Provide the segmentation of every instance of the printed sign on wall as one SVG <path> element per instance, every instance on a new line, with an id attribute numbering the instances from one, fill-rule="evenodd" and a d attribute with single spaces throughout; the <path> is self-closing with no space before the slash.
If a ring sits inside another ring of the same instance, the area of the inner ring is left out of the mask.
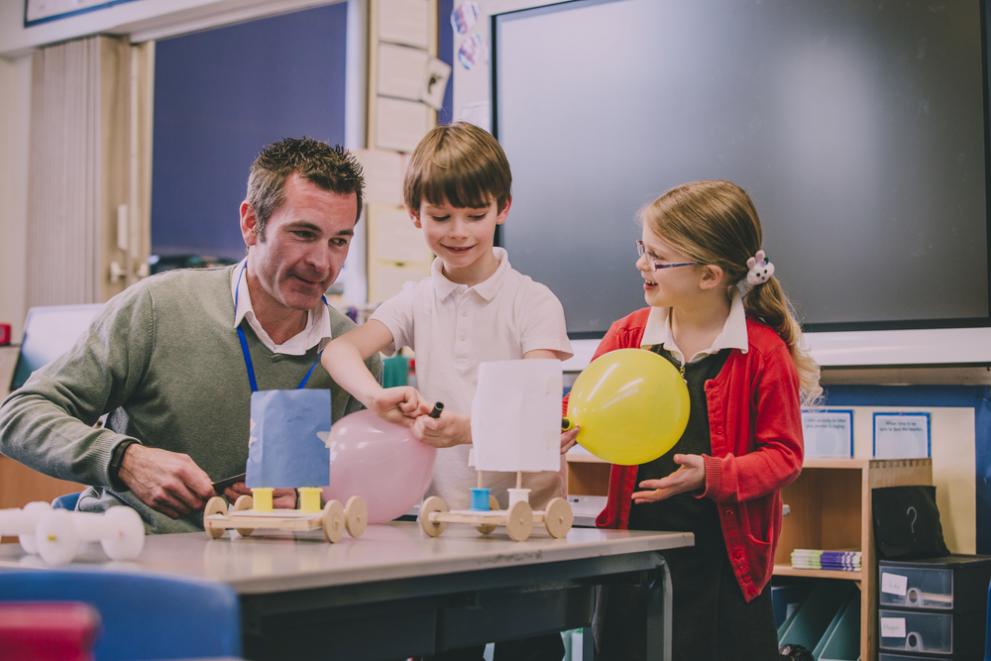
<path id="1" fill-rule="evenodd" d="M 875 412 L 874 416 L 873 453 L 874 458 L 927 458 L 931 456 L 931 431 L 930 427 L 931 415 L 925 412 Z"/>

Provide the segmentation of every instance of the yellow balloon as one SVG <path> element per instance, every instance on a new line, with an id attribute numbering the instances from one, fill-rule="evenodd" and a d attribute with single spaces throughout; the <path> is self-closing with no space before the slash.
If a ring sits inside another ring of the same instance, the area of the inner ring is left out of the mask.
<path id="1" fill-rule="evenodd" d="M 649 462 L 668 452 L 682 436 L 689 418 L 689 395 L 684 379 L 671 363 L 656 353 L 641 349 L 622 349 L 604 354 L 589 364 L 576 380 L 570 392 L 568 403 L 568 419 L 580 428 L 576 441 L 595 455 L 613 464 L 636 465 Z"/>

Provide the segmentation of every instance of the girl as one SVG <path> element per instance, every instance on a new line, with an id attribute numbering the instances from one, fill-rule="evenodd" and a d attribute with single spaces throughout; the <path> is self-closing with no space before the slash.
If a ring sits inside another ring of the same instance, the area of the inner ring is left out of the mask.
<path id="1" fill-rule="evenodd" d="M 612 466 L 607 506 L 597 519 L 597 526 L 649 530 L 683 530 L 695 533 L 695 547 L 665 554 L 673 584 L 673 658 L 677 660 L 754 661 L 778 659 L 769 585 L 782 516 L 780 489 L 798 477 L 803 455 L 800 409 L 803 396 L 811 402 L 819 393 L 817 364 L 800 348 L 800 327 L 762 249 L 761 226 L 751 199 L 741 188 L 729 181 L 698 181 L 673 188 L 641 211 L 642 231 L 637 261 L 648 306 L 614 322 L 597 349 L 596 356 L 619 348 L 642 347 L 662 355 L 681 371 L 690 392 L 691 406 L 688 427 L 671 452 L 643 466 Z M 603 596 L 598 616 L 602 659 L 642 659 L 645 653 L 644 630 L 625 624 L 624 612 L 645 606 L 637 591 L 614 589 Z M 562 436 L 562 448 L 571 447 L 576 429 Z"/>

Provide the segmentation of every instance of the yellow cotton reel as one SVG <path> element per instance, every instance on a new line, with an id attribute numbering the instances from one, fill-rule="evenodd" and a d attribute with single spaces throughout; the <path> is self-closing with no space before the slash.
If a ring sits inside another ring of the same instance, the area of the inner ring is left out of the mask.
<path id="1" fill-rule="evenodd" d="M 604 354 L 589 364 L 576 380 L 569 395 L 567 416 L 572 423 L 580 427 L 576 441 L 596 456 L 613 464 L 636 465 L 649 462 L 668 452 L 682 436 L 689 418 L 689 395 L 684 379 L 671 363 L 657 354 L 643 349 L 622 349 Z"/>

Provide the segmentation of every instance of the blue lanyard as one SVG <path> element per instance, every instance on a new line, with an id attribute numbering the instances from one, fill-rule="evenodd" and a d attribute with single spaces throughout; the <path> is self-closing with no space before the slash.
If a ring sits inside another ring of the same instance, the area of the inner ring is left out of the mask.
<path id="1" fill-rule="evenodd" d="M 257 392 L 258 388 L 252 360 L 245 333 L 241 325 L 238 325 L 237 332 L 239 338 L 250 387 L 252 392 Z M 320 349 L 317 353 L 316 358 L 298 385 L 296 389 L 303 389 L 307 383 L 314 370 L 319 363 L 322 352 Z M 237 283 L 235 287 L 234 310 L 235 320 L 237 315 L 239 294 L 239 286 L 246 267 L 246 262 L 238 276 Z M 325 306 L 329 306 L 325 296 L 320 297 Z"/>

